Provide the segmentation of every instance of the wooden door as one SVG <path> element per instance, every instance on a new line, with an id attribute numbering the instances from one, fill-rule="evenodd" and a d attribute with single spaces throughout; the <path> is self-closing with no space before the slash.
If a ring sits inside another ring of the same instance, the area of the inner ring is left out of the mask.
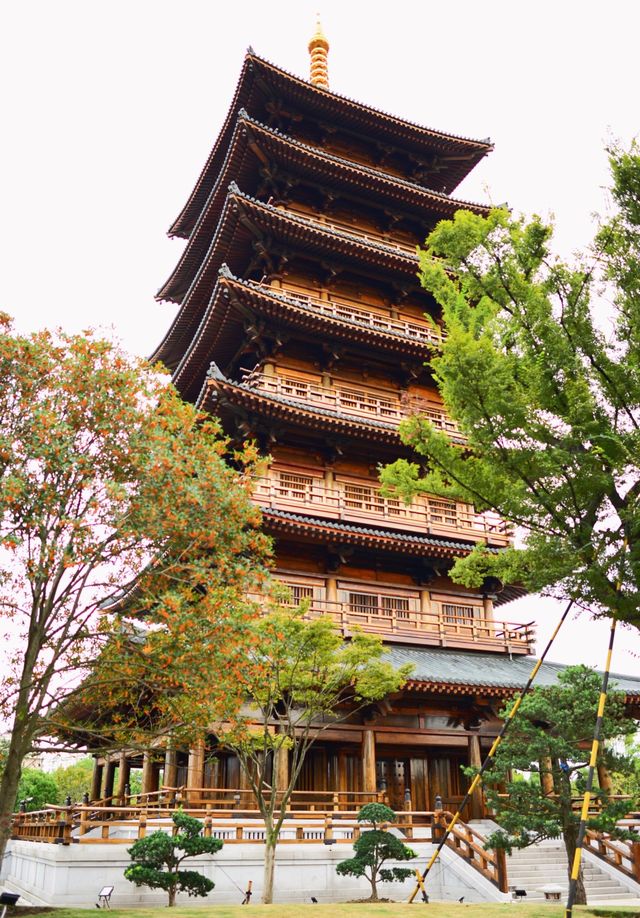
<path id="1" fill-rule="evenodd" d="M 405 790 L 409 776 L 408 760 L 399 759 L 381 759 L 376 762 L 377 787 L 381 788 L 386 786 L 386 792 L 389 805 L 395 812 L 403 811 Z"/>

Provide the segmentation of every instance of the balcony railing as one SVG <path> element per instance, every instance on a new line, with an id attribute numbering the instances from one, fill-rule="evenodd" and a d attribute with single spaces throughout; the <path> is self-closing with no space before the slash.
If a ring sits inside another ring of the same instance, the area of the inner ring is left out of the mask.
<path id="1" fill-rule="evenodd" d="M 355 320 L 376 330 L 401 335 L 414 340 L 436 344 L 440 344 L 445 336 L 440 330 L 423 323 L 407 318 L 392 318 L 334 297 L 324 300 L 296 289 L 284 288 L 278 289 L 276 291 L 309 304 L 316 310 L 331 317 L 351 321 Z"/>
<path id="2" fill-rule="evenodd" d="M 267 375 L 255 370 L 245 375 L 243 382 L 255 389 L 297 401 L 304 407 L 309 405 L 336 411 L 359 420 L 376 419 L 397 425 L 405 418 L 417 414 L 424 416 L 436 427 L 461 439 L 461 437 L 456 424 L 438 403 L 427 398 L 418 396 L 395 397 L 391 398 L 366 389 L 344 385 L 334 385 L 327 387 L 302 379 L 280 375 Z"/>
<path id="3" fill-rule="evenodd" d="M 417 260 L 417 242 L 413 243 L 395 238 L 378 232 L 363 229 L 353 224 L 340 221 L 335 218 L 327 218 L 322 214 L 316 212 L 312 213 L 300 211 L 291 206 L 283 206 L 279 209 L 288 211 L 296 217 L 302 217 L 312 223 L 316 224 L 320 227 L 349 234 L 361 241 L 371 243 L 377 246 L 384 246 L 391 249 L 395 249 L 402 254 L 408 254 Z"/>
<path id="4" fill-rule="evenodd" d="M 483 615 L 473 616 L 455 615 L 446 610 L 450 607 L 437 605 L 429 611 L 404 607 L 412 604 L 401 597 L 379 597 L 376 606 L 357 602 L 337 602 L 315 597 L 306 599 L 309 603 L 307 615 L 310 619 L 328 614 L 344 636 L 351 636 L 354 627 L 361 627 L 365 632 L 377 634 L 397 643 L 412 643 L 462 649 L 489 650 L 500 650 L 511 653 L 531 653 L 535 639 L 534 623 L 515 623 L 490 619 Z M 384 599 L 400 601 L 399 607 L 388 607 Z M 252 599 L 259 603 L 264 601 L 263 597 L 252 595 Z"/>
<path id="5" fill-rule="evenodd" d="M 297 469 L 289 471 L 273 468 L 270 475 L 256 481 L 255 499 L 261 506 L 298 512 L 307 512 L 314 516 L 360 523 L 383 525 L 399 530 L 479 541 L 500 546 L 509 545 L 511 538 L 511 527 L 494 513 L 477 514 L 472 506 L 438 498 L 422 497 L 408 505 L 399 499 L 382 497 L 379 487 L 363 482 L 343 480 L 328 485 L 321 479 Z"/>

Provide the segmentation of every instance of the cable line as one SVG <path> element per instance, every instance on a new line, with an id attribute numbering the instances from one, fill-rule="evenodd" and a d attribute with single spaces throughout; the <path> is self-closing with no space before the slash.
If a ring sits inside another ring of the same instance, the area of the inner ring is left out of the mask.
<path id="1" fill-rule="evenodd" d="M 521 704 L 531 687 L 545 658 L 570 611 L 574 603 L 573 598 L 567 605 L 543 652 L 535 664 L 524 688 L 516 700 L 479 771 L 473 779 L 455 814 L 447 826 L 437 847 L 421 876 L 422 883 L 418 881 L 408 901 L 411 904 L 426 880 L 429 873 L 440 854 L 448 838 L 451 831 L 459 820 L 461 814 L 472 795 L 482 781 L 482 776 L 492 763 L 498 748 L 514 719 Z"/>
<path id="2" fill-rule="evenodd" d="M 581 864 L 583 847 L 589 808 L 591 801 L 594 777 L 597 761 L 609 680 L 612 655 L 617 622 L 614 616 L 611 620 L 610 635 L 605 667 L 603 675 L 593 739 L 586 786 L 583 799 L 575 853 L 571 871 L 565 918 L 572 918 L 574 904 Z M 623 578 L 623 564 L 616 583 L 616 594 L 621 593 Z M 626 553 L 628 546 L 628 540 L 625 536 L 622 549 Z"/>

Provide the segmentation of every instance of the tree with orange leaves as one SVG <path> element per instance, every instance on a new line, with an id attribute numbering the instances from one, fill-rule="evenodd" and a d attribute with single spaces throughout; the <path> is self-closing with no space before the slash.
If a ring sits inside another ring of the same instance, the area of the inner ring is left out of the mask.
<path id="1" fill-rule="evenodd" d="M 268 540 L 259 532 L 260 514 L 250 500 L 252 480 L 259 470 L 259 459 L 250 446 L 234 456 L 233 468 L 225 459 L 228 449 L 217 424 L 181 400 L 164 375 L 144 362 L 130 358 L 118 346 L 89 334 L 73 336 L 45 331 L 27 336 L 15 334 L 7 317 L 0 316 L 0 615 L 10 633 L 0 684 L 0 712 L 11 724 L 11 736 L 0 787 L 0 860 L 6 844 L 24 756 L 64 721 L 65 700 L 73 693 L 95 659 L 138 630 L 128 619 L 132 612 L 151 615 L 151 629 L 164 621 L 163 657 L 147 654 L 147 680 L 170 664 L 171 644 L 165 634 L 175 635 L 182 664 L 188 660 L 189 640 L 195 653 L 200 632 L 206 631 L 212 667 L 218 662 L 223 672 L 223 653 L 256 613 L 244 596 L 259 585 L 269 551 Z M 104 699 L 119 692 L 127 671 L 103 668 L 92 676 Z M 231 705 L 238 693 L 220 688 L 221 705 Z M 134 680 L 141 672 L 130 666 L 129 675 Z"/>

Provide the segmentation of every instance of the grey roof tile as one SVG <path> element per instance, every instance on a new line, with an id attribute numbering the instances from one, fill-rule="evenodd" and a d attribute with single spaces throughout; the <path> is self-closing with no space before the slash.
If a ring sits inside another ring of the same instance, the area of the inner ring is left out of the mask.
<path id="1" fill-rule="evenodd" d="M 523 688 L 528 680 L 536 660 L 527 656 L 510 657 L 504 654 L 397 645 L 387 645 L 386 656 L 396 666 L 411 662 L 414 668 L 410 678 L 415 681 L 515 688 Z M 640 677 L 616 673 L 611 673 L 611 687 L 630 694 L 640 694 Z M 534 684 L 544 686 L 553 685 L 561 672 L 567 669 L 567 665 L 553 662 L 544 662 Z"/>

